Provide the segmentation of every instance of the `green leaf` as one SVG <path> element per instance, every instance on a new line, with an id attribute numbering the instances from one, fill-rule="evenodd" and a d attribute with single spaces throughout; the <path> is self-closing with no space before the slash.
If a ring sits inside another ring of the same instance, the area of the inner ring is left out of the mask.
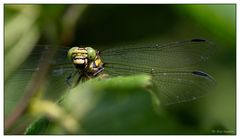
<path id="1" fill-rule="evenodd" d="M 44 133 L 47 128 L 49 124 L 49 119 L 48 121 L 47 117 L 42 116 L 38 118 L 29 125 L 25 132 L 25 134 L 29 135 L 40 134 Z"/>
<path id="2" fill-rule="evenodd" d="M 60 104 L 59 105 L 63 107 L 65 111 L 71 115 L 78 120 L 79 129 L 75 134 L 81 134 L 86 132 L 82 127 L 83 118 L 85 119 L 89 112 L 96 108 L 99 103 L 103 99 L 105 95 L 109 95 L 109 94 L 113 95 L 121 100 L 123 98 L 130 97 L 132 92 L 142 92 L 151 86 L 151 77 L 147 75 L 134 75 L 136 76 L 120 77 L 110 78 L 102 80 L 103 79 L 97 78 L 93 79 L 81 84 L 70 90 L 59 100 Z M 43 116 L 44 117 L 39 118 L 30 125 L 26 130 L 25 134 L 47 134 L 45 133 L 54 134 L 62 134 L 69 133 L 65 130 L 60 130 L 56 131 L 53 129 L 62 124 L 51 122 L 50 123 L 49 119 Z M 121 103 L 124 101 L 118 101 Z"/>

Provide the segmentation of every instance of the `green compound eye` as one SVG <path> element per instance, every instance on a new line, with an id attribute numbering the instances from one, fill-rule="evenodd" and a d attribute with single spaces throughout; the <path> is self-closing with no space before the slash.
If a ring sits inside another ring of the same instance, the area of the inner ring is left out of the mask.
<path id="1" fill-rule="evenodd" d="M 73 48 L 69 49 L 67 56 L 70 61 L 72 61 L 72 56 L 73 52 L 77 50 L 79 48 L 77 47 L 71 47 Z"/>
<path id="2" fill-rule="evenodd" d="M 93 48 L 89 47 L 86 47 L 88 55 L 89 56 L 87 56 L 89 60 L 94 60 L 96 57 L 96 52 Z"/>

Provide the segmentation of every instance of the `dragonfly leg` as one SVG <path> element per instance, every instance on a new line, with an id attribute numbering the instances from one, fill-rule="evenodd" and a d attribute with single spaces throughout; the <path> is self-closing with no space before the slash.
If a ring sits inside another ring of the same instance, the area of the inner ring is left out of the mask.
<path id="1" fill-rule="evenodd" d="M 65 79 L 67 80 L 65 80 L 68 86 L 71 86 L 71 82 L 70 81 L 75 75 L 76 77 L 77 71 L 73 71 L 75 72 L 70 73 L 68 77 Z"/>
<path id="2" fill-rule="evenodd" d="M 104 67 L 100 67 L 93 75 L 93 76 L 97 76 L 96 75 L 104 70 Z"/>
<path id="3" fill-rule="evenodd" d="M 84 79 L 83 77 L 85 76 L 83 74 L 79 74 L 79 76 L 76 82 L 73 87 L 77 86 L 79 83 L 80 82 Z"/>

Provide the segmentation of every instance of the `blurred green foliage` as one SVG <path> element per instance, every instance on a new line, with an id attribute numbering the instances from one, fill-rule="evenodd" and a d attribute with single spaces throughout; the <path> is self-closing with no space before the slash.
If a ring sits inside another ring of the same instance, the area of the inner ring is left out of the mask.
<path id="1" fill-rule="evenodd" d="M 105 121 L 106 122 L 110 120 L 109 118 L 113 118 L 111 123 L 117 121 L 115 116 L 112 117 L 112 111 L 116 111 L 112 104 L 117 105 L 118 107 L 118 110 L 124 109 L 125 106 L 130 106 L 133 102 L 131 97 L 134 93 L 140 96 L 144 94 L 145 97 L 148 97 L 146 91 L 144 93 L 143 89 L 150 87 L 151 83 L 150 82 L 150 77 L 146 75 L 137 75 L 139 76 L 119 77 L 103 80 L 99 78 L 94 79 L 87 82 L 79 85 L 75 88 L 71 90 L 68 94 L 64 95 L 62 99 L 59 102 L 65 111 L 71 115 L 76 118 L 79 123 L 77 129 L 71 130 L 71 127 L 57 132 L 61 134 L 68 133 L 75 133 L 73 134 L 81 133 L 85 134 L 85 128 L 80 126 L 87 126 L 92 123 L 92 120 L 89 121 L 87 115 L 94 116 L 97 120 L 95 124 Z M 56 128 L 57 124 L 49 121 L 45 118 L 41 118 L 36 121 L 30 126 L 26 132 L 26 134 L 40 134 L 38 133 L 44 134 L 49 133 Z M 110 97 L 110 103 L 108 102 L 109 100 L 101 99 L 106 96 Z M 104 110 L 102 105 L 109 105 L 110 107 L 110 112 L 108 107 L 104 106 Z M 55 111 L 55 108 L 52 109 L 48 107 L 49 111 Z M 65 117 L 62 122 L 67 120 L 66 115 Z M 105 112 L 103 113 L 101 112 L 101 108 Z M 100 117 L 102 120 L 98 121 Z M 39 107 L 43 107 L 41 104 Z M 100 110 L 100 113 L 96 112 Z"/>
<path id="2" fill-rule="evenodd" d="M 17 74 L 24 61 L 32 61 L 28 65 L 37 64 L 29 56 L 35 45 L 41 44 L 65 46 L 80 45 L 89 45 L 98 49 L 106 49 L 110 47 L 119 46 L 131 43 L 135 44 L 147 41 L 168 42 L 193 38 L 206 38 L 212 41 L 216 44 L 216 54 L 204 65 L 203 69 L 212 75 L 215 79 L 217 83 L 215 90 L 205 97 L 192 102 L 188 102 L 165 107 L 163 106 L 156 111 L 152 105 L 151 96 L 143 89 L 141 83 L 131 87 L 130 84 L 123 88 L 117 89 L 116 85 L 124 85 L 130 81 L 145 81 L 146 77 L 136 76 L 132 76 L 128 78 L 115 78 L 101 82 L 94 80 L 79 86 L 70 93 L 62 89 L 64 79 L 60 78 L 56 79 L 47 78 L 43 86 L 43 97 L 37 99 L 44 101 L 54 102 L 59 99 L 65 92 L 67 95 L 60 105 L 54 104 L 59 110 L 69 114 L 78 121 L 78 131 L 71 132 L 58 120 L 51 115 L 39 122 L 46 125 L 46 131 L 34 130 L 42 127 L 35 124 L 36 118 L 47 113 L 42 113 L 37 116 L 30 111 L 26 111 L 18 120 L 10 130 L 5 130 L 5 134 L 23 134 L 27 126 L 32 122 L 35 127 L 30 127 L 31 133 L 38 134 L 126 134 L 236 134 L 236 29 L 236 5 L 233 4 L 183 5 L 92 5 L 16 5 L 4 4 L 4 11 L 5 35 L 4 57 L 5 69 L 4 115 L 7 119 L 24 94 L 24 89 L 31 80 L 32 75 L 22 74 Z M 81 90 L 74 93 L 77 89 Z M 101 91 L 97 90 L 98 86 Z M 126 81 L 118 82 L 122 80 Z"/>

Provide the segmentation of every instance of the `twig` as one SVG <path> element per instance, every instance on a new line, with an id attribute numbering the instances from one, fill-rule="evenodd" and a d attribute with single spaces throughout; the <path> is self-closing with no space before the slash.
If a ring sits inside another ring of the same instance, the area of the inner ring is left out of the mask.
<path id="1" fill-rule="evenodd" d="M 10 117 L 5 120 L 5 132 L 16 122 L 18 118 L 22 116 L 27 109 L 32 97 L 37 93 L 44 81 L 46 77 L 48 70 L 50 66 L 49 59 L 52 59 L 56 51 L 56 47 L 55 47 L 51 49 L 45 54 L 43 54 L 41 59 L 38 65 L 40 66 L 39 70 L 35 75 L 30 83 L 30 84 L 26 89 L 24 97 L 23 97 L 15 108 L 10 115 Z"/>

